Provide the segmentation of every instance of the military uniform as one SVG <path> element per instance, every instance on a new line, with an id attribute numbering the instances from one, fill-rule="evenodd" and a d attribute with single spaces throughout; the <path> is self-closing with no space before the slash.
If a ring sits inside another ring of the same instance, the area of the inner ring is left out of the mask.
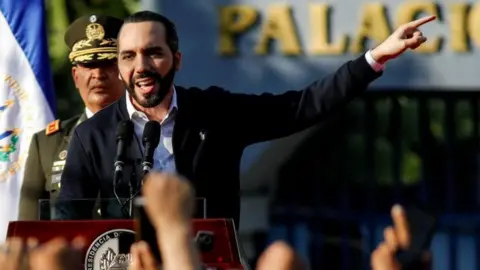
<path id="1" fill-rule="evenodd" d="M 62 171 L 65 164 L 69 139 L 74 129 L 78 124 L 87 119 L 86 113 L 74 117 L 65 121 L 56 120 L 49 124 L 45 130 L 37 133 L 32 138 L 28 158 L 25 165 L 24 181 L 22 186 L 19 216 L 19 220 L 50 219 L 50 205 L 49 200 L 55 200 L 60 188 L 60 180 Z"/>
<path id="2" fill-rule="evenodd" d="M 35 134 L 32 138 L 28 156 L 25 167 L 24 181 L 21 190 L 19 213 L 19 220 L 51 219 L 51 209 L 61 187 L 60 181 L 66 159 L 69 140 L 76 126 L 88 118 L 86 112 L 64 121 L 56 120 L 47 125 L 46 129 Z M 73 65 L 115 60 L 117 56 L 117 46 L 116 39 L 123 21 L 113 17 L 101 15 L 89 15 L 78 18 L 70 25 L 65 34 L 65 42 L 70 49 L 69 59 Z"/>

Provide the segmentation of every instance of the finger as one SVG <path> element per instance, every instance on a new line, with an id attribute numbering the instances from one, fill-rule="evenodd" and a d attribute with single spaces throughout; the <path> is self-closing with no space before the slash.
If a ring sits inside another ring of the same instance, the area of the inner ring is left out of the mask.
<path id="1" fill-rule="evenodd" d="M 21 260 L 24 253 L 23 251 L 24 247 L 22 239 L 18 238 L 13 238 L 9 241 L 8 246 L 8 257 L 6 265 L 4 265 L 5 269 L 12 270 L 16 269 L 15 270 L 20 268 Z"/>
<path id="2" fill-rule="evenodd" d="M 306 265 L 296 252 L 287 244 L 281 241 L 277 241 L 268 247 L 261 255 L 258 261 L 257 266 L 257 270 L 267 270 L 271 269 L 282 270 L 287 270 L 292 269 L 301 270 L 308 269 Z"/>
<path id="3" fill-rule="evenodd" d="M 415 37 L 414 37 L 404 40 L 405 47 L 409 49 L 415 49 L 419 47 L 419 46 L 427 41 L 427 38 L 423 36 L 417 36 Z"/>
<path id="4" fill-rule="evenodd" d="M 421 36 L 423 36 L 423 33 L 421 31 L 417 30 L 412 30 L 411 33 L 407 30 L 405 33 L 405 36 L 404 34 L 403 39 L 408 39 L 415 38 Z"/>
<path id="5" fill-rule="evenodd" d="M 63 259 L 68 256 L 68 243 L 65 239 L 58 237 L 59 238 L 55 238 L 43 245 L 44 246 L 42 252 L 43 256 L 49 256 L 53 258 L 59 262 L 59 263 L 63 263 Z"/>
<path id="6" fill-rule="evenodd" d="M 31 237 L 29 238 L 28 238 L 26 243 L 29 250 L 31 250 L 37 248 L 39 246 L 39 242 L 38 239 Z"/>
<path id="7" fill-rule="evenodd" d="M 32 258 L 31 263 L 33 261 L 44 260 L 41 258 L 49 258 L 50 262 L 54 261 L 56 265 L 62 265 L 67 264 L 72 262 L 68 262 L 69 259 L 65 259 L 68 255 L 68 245 L 66 240 L 62 238 L 55 238 L 42 245 L 38 248 L 31 254 Z"/>
<path id="8" fill-rule="evenodd" d="M 418 40 L 417 41 L 416 44 L 415 44 L 411 46 L 410 47 L 411 50 L 414 50 L 421 46 L 421 45 L 427 41 L 427 38 L 425 37 L 420 37 L 416 39 Z"/>
<path id="9" fill-rule="evenodd" d="M 145 270 L 156 270 L 157 268 L 157 263 L 154 257 L 153 256 L 151 251 L 147 243 L 143 241 L 140 241 L 137 246 L 139 253 L 140 260 L 142 265 Z"/>
<path id="10" fill-rule="evenodd" d="M 9 240 L 8 240 L 0 246 L 0 265 L 5 265 L 8 259 L 8 244 Z"/>
<path id="11" fill-rule="evenodd" d="M 403 39 L 407 39 L 411 38 L 416 35 L 418 35 L 417 32 L 421 32 L 417 29 L 413 28 L 408 28 L 408 27 L 404 29 L 401 29 L 401 34 L 402 34 L 401 38 Z"/>
<path id="12" fill-rule="evenodd" d="M 396 251 L 398 248 L 398 240 L 393 227 L 389 226 L 384 231 L 384 239 L 386 244 L 392 251 Z"/>
<path id="13" fill-rule="evenodd" d="M 420 31 L 419 30 L 415 30 L 411 36 L 411 38 L 415 38 L 418 37 L 423 36 L 423 33 Z"/>
<path id="14" fill-rule="evenodd" d="M 396 236 L 398 241 L 398 245 L 402 248 L 404 249 L 409 247 L 410 245 L 410 235 L 408 222 L 405 213 L 403 209 L 400 205 L 396 205 L 392 207 L 392 211 L 391 213 L 394 225 L 395 233 Z"/>
<path id="15" fill-rule="evenodd" d="M 80 250 L 84 248 L 86 244 L 86 242 L 85 238 L 81 236 L 77 236 L 72 240 L 71 244 L 74 249 Z"/>
<path id="16" fill-rule="evenodd" d="M 135 243 L 131 245 L 130 252 L 132 260 L 131 261 L 130 265 L 129 270 L 140 270 L 141 268 L 140 261 L 140 257 L 137 246 L 137 243 Z"/>
<path id="17" fill-rule="evenodd" d="M 393 266 L 394 262 L 393 257 L 391 253 L 387 244 L 385 243 L 381 243 L 375 250 L 371 255 L 370 262 L 371 262 L 371 266 L 373 270 L 390 270 L 394 269 Z"/>
<path id="18" fill-rule="evenodd" d="M 432 15 L 433 16 L 427 16 L 408 23 L 405 25 L 409 28 L 417 28 L 423 25 L 436 19 L 436 16 Z"/>
<path id="19" fill-rule="evenodd" d="M 47 253 L 53 254 L 67 247 L 68 245 L 66 240 L 60 237 L 58 237 L 51 240 L 44 245 L 45 251 Z"/>

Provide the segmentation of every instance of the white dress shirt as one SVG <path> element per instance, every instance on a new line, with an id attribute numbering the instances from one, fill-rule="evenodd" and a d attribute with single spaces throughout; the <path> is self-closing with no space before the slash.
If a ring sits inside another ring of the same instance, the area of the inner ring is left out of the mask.
<path id="1" fill-rule="evenodd" d="M 369 65 L 371 66 L 374 71 L 378 72 L 383 70 L 385 66 L 384 65 L 377 62 L 375 60 L 372 56 L 371 53 L 370 49 L 365 55 L 366 60 Z"/>
<path id="2" fill-rule="evenodd" d="M 175 117 L 177 109 L 177 96 L 174 88 L 172 99 L 167 115 L 161 123 L 161 135 L 159 144 L 155 150 L 153 158 L 153 169 L 155 169 L 166 172 L 176 172 L 173 150 L 173 145 L 172 141 L 173 133 L 173 129 L 175 122 Z M 131 101 L 131 97 L 127 91 L 126 95 L 127 111 L 130 118 L 134 125 L 135 135 L 143 152 L 142 137 L 145 125 L 149 120 L 147 116 L 142 112 L 136 110 Z"/>
<path id="3" fill-rule="evenodd" d="M 95 114 L 88 109 L 88 108 L 85 108 L 85 112 L 88 120 L 90 118 Z"/>

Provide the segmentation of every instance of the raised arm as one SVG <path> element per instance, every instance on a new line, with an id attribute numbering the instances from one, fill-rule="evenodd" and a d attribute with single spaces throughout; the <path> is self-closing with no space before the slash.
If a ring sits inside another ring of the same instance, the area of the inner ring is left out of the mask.
<path id="1" fill-rule="evenodd" d="M 217 91 L 215 96 L 219 97 L 212 106 L 217 112 L 219 118 L 227 118 L 229 121 L 218 121 L 224 125 L 229 125 L 249 144 L 273 139 L 286 136 L 300 131 L 317 123 L 335 111 L 342 109 L 355 97 L 364 92 L 370 83 L 380 76 L 382 67 L 386 62 L 397 57 L 409 49 L 415 49 L 425 42 L 427 38 L 417 29 L 422 25 L 435 19 L 435 16 L 429 16 L 408 23 L 399 27 L 393 34 L 378 46 L 370 51 L 354 60 L 343 64 L 337 71 L 323 79 L 314 82 L 300 91 L 288 91 L 280 95 L 265 94 L 259 95 L 232 94 L 224 91 Z"/>

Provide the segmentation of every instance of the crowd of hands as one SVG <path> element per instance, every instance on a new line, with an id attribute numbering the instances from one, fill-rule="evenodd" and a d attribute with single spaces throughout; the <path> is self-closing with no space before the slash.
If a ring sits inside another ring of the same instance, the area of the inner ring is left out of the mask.
<path id="1" fill-rule="evenodd" d="M 202 265 L 199 252 L 193 240 L 192 216 L 194 209 L 195 194 L 189 182 L 175 175 L 152 172 L 148 176 L 142 188 L 145 202 L 145 210 L 157 232 L 157 240 L 163 261 L 160 269 L 147 243 L 141 241 L 134 243 L 131 247 L 131 254 L 132 260 L 129 270 L 152 270 L 156 269 L 173 270 L 193 270 L 202 269 Z M 22 269 L 47 270 L 83 269 L 82 251 L 86 244 L 82 237 L 78 237 L 70 241 L 59 238 L 40 244 L 34 239 L 24 239 L 12 238 L 7 240 L 0 249 L 0 270 L 18 270 Z M 411 239 L 404 210 L 398 205 L 394 205 L 391 212 L 393 224 L 384 229 L 384 238 L 371 255 L 371 266 L 373 270 L 398 270 L 402 269 L 396 258 L 397 252 L 408 248 Z M 255 269 L 262 270 L 305 270 L 309 267 L 286 242 L 278 241 L 270 245 L 261 255 Z M 423 269 L 429 269 L 430 259 L 427 255 Z"/>

